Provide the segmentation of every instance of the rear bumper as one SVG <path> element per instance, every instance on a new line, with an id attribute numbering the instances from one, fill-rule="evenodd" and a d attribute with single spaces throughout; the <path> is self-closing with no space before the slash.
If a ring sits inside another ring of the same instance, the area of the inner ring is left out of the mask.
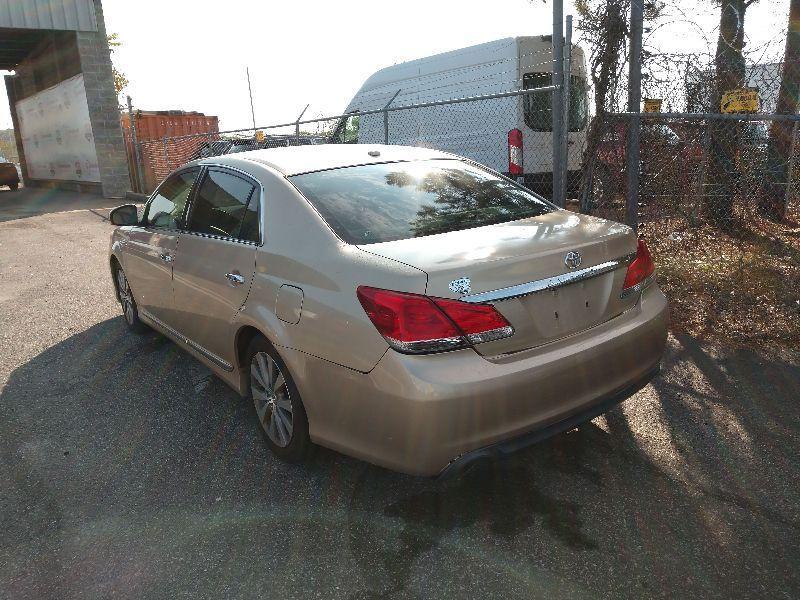
<path id="1" fill-rule="evenodd" d="M 307 409 L 311 437 L 317 443 L 394 470 L 417 475 L 436 476 L 457 460 L 454 471 L 484 454 L 502 454 L 579 424 L 627 397 L 658 368 L 666 344 L 667 302 L 657 285 L 647 287 L 635 308 L 607 323 L 560 341 L 516 354 L 485 359 L 471 349 L 427 356 L 410 356 L 388 351 L 371 373 L 360 373 L 288 350 L 284 357 L 293 373 Z"/>
<path id="2" fill-rule="evenodd" d="M 660 365 L 659 365 L 639 379 L 597 401 L 585 409 L 553 424 L 532 431 L 526 434 L 465 453 L 451 462 L 439 475 L 440 480 L 455 477 L 464 472 L 480 461 L 500 459 L 549 438 L 572 429 L 601 415 L 610 410 L 642 389 L 660 372 Z"/>

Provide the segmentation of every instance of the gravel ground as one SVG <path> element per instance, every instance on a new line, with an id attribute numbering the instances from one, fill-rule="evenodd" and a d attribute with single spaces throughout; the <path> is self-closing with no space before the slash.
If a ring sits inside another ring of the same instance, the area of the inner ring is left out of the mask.
<path id="1" fill-rule="evenodd" d="M 0 198 L 0 598 L 26 599 L 65 598 L 571 598 L 712 597 L 795 598 L 800 596 L 800 410 L 800 353 L 711 348 L 688 336 L 671 337 L 662 376 L 610 414 L 516 455 L 513 459 L 445 484 L 398 475 L 320 448 L 305 466 L 288 466 L 271 457 L 263 443 L 251 408 L 198 363 L 160 335 L 128 335 L 113 296 L 105 258 L 110 227 L 94 199 L 89 210 L 28 214 L 83 205 L 76 198 L 51 199 L 36 210 L 24 210 Z"/>

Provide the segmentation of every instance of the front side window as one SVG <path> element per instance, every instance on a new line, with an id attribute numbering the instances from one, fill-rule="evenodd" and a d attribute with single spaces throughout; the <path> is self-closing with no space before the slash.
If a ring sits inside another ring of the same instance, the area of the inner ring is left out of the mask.
<path id="1" fill-rule="evenodd" d="M 552 131 L 552 91 L 523 95 L 523 103 L 525 123 L 534 131 L 545 132 Z M 570 80 L 569 125 L 569 131 L 574 132 L 579 131 L 585 128 L 588 116 L 588 103 L 586 79 L 582 77 L 571 75 Z M 552 85 L 552 77 L 550 73 L 530 73 L 523 76 L 523 89 L 533 89 L 545 87 Z"/>
<path id="2" fill-rule="evenodd" d="M 203 180 L 192 206 L 189 222 L 189 230 L 194 232 L 254 241 L 258 241 L 258 199 L 255 185 L 245 178 L 222 171 L 211 169 Z"/>
<path id="3" fill-rule="evenodd" d="M 544 214 L 552 211 L 554 207 L 525 188 L 483 169 L 459 160 L 428 160 L 423 161 L 376 164 L 334 169 L 293 176 L 289 178 L 319 212 L 341 239 L 352 244 L 369 244 L 424 236 L 512 221 Z"/>
<path id="4" fill-rule="evenodd" d="M 157 229 L 181 229 L 183 225 L 182 221 L 187 201 L 198 173 L 198 169 L 191 169 L 171 176 L 160 186 L 148 205 L 143 221 L 146 226 Z"/>

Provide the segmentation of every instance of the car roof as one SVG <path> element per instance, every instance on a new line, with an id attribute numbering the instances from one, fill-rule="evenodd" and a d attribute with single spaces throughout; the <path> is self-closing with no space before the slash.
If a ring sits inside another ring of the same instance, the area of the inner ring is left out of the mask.
<path id="1" fill-rule="evenodd" d="M 318 144 L 261 149 L 228 155 L 207 158 L 197 161 L 198 164 L 212 163 L 243 167 L 250 161 L 266 165 L 288 176 L 329 169 L 367 164 L 449 158 L 453 160 L 457 156 L 440 151 L 417 147 L 370 144 Z"/>

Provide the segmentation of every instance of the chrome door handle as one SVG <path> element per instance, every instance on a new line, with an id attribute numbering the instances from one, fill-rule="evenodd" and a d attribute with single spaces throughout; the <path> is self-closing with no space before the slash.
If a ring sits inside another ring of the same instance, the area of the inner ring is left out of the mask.
<path id="1" fill-rule="evenodd" d="M 245 281 L 245 277 L 239 274 L 235 273 L 227 273 L 225 276 L 229 282 L 235 285 L 242 285 Z"/>
<path id="2" fill-rule="evenodd" d="M 167 263 L 169 263 L 173 262 L 174 258 L 171 254 L 163 253 L 159 255 L 160 259 Z"/>

